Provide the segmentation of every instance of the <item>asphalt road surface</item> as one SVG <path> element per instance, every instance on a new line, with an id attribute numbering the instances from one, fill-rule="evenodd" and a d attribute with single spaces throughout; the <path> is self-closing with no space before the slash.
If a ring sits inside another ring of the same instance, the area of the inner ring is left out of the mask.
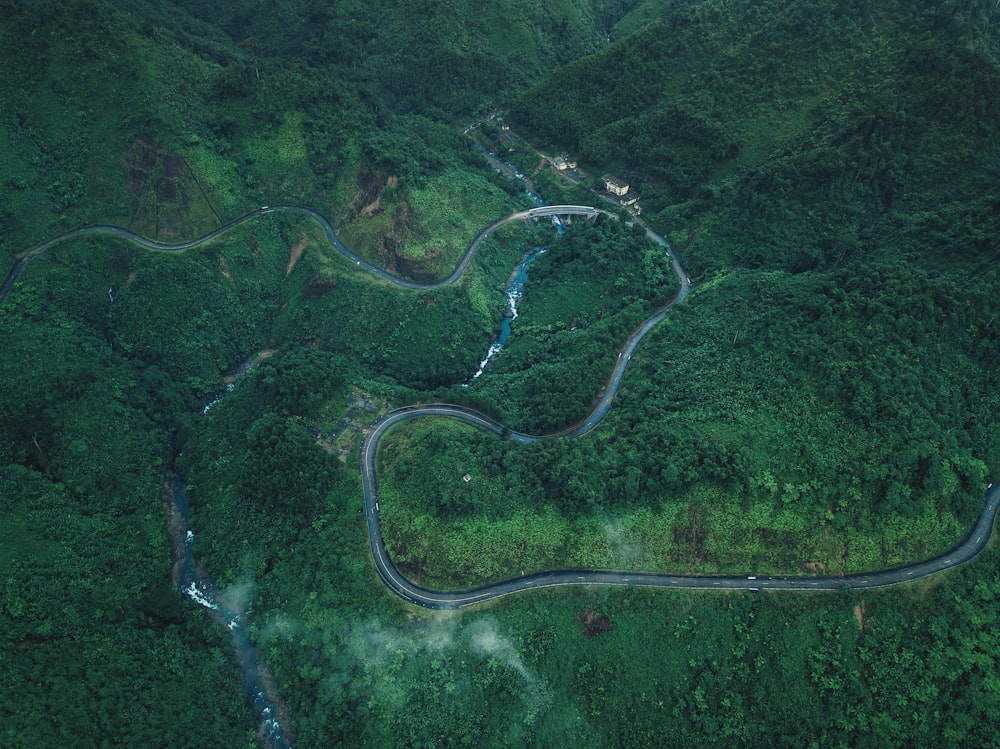
<path id="1" fill-rule="evenodd" d="M 520 592 L 553 586 L 576 585 L 634 586 L 707 590 L 770 590 L 823 591 L 885 587 L 909 582 L 963 565 L 982 551 L 989 541 L 1000 502 L 1000 484 L 988 487 L 982 512 L 965 540 L 942 555 L 904 567 L 840 576 L 734 575 L 677 575 L 607 570 L 571 569 L 536 573 L 464 591 L 436 591 L 423 588 L 406 579 L 394 565 L 385 548 L 380 527 L 376 462 L 379 442 L 391 427 L 410 419 L 434 416 L 458 419 L 523 445 L 543 437 L 508 431 L 503 426 L 477 411 L 445 403 L 401 407 L 380 418 L 362 439 L 361 468 L 364 498 L 364 509 L 374 563 L 383 582 L 397 595 L 415 604 L 436 609 L 453 609 Z M 245 222 L 276 211 L 304 214 L 321 225 L 331 245 L 356 265 L 389 282 L 407 289 L 422 290 L 454 284 L 462 275 L 484 239 L 505 223 L 530 218 L 531 211 L 518 212 L 494 223 L 477 235 L 449 278 L 433 284 L 420 284 L 391 274 L 352 253 L 340 241 L 326 217 L 310 208 L 293 205 L 277 205 L 258 208 L 188 242 L 169 244 L 150 240 L 121 227 L 109 225 L 90 225 L 60 235 L 17 256 L 13 266 L 0 286 L 0 304 L 7 299 L 24 265 L 53 246 L 72 237 L 89 234 L 115 234 L 150 250 L 170 252 L 190 249 L 208 241 Z M 624 343 L 601 400 L 580 424 L 548 438 L 572 439 L 586 434 L 595 428 L 608 413 L 634 352 L 646 335 L 691 291 L 690 281 L 666 239 L 647 229 L 648 236 L 668 251 L 681 288 L 674 300 L 647 319 Z M 597 212 L 614 217 L 611 213 L 597 208 Z"/>

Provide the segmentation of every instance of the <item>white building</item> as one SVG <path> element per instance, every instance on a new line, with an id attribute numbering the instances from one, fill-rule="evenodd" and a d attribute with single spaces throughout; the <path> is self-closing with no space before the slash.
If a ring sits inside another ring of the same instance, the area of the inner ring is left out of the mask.
<path id="1" fill-rule="evenodd" d="M 606 191 L 617 196 L 625 196 L 629 191 L 629 184 L 612 175 L 607 174 L 602 177 L 604 182 Z"/>

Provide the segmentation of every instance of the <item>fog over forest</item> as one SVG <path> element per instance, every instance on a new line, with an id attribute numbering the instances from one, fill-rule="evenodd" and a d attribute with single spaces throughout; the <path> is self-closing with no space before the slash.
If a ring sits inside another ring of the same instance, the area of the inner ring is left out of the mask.
<path id="1" fill-rule="evenodd" d="M 992 0 L 784 0 L 337 1 L 17 0 L 3 4 L 0 87 L 0 457 L 0 746 L 87 746 L 994 747 L 1000 700 L 1000 579 L 995 540 L 968 562 L 954 547 L 990 535 L 976 524 L 1000 472 L 1000 376 L 1000 10 Z M 519 591 L 457 610 L 435 610 L 390 590 L 380 552 L 408 584 L 433 594 L 511 583 Z M 629 586 L 637 572 L 731 581 L 726 592 Z M 946 570 L 904 584 L 866 589 L 860 573 L 920 571 L 933 558 Z M 382 417 L 407 406 L 425 409 L 376 440 L 369 476 L 363 452 Z M 828 591 L 767 590 L 787 578 L 837 583 Z M 427 413 L 432 404 L 455 405 L 469 420 Z M 614 570 L 623 584 L 598 585 L 595 570 Z M 532 208 L 576 205 L 555 221 Z"/>

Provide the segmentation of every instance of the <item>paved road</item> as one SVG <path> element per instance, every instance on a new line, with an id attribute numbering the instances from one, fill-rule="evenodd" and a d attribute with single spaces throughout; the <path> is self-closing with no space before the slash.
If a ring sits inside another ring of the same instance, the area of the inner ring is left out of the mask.
<path id="1" fill-rule="evenodd" d="M 150 250 L 165 252 L 179 252 L 201 245 L 252 219 L 274 212 L 296 213 L 308 216 L 319 224 L 331 245 L 345 257 L 372 274 L 402 288 L 422 291 L 452 285 L 462 276 L 484 240 L 493 232 L 506 223 L 535 218 L 539 209 L 531 209 L 514 213 L 492 224 L 477 235 L 449 277 L 441 281 L 427 284 L 418 283 L 392 274 L 351 252 L 341 241 L 326 217 L 314 210 L 303 206 L 282 204 L 262 207 L 248 212 L 199 237 L 181 243 L 166 243 L 148 239 L 123 227 L 105 224 L 88 225 L 59 235 L 16 256 L 16 261 L 0 286 L 0 304 L 5 301 L 22 269 L 33 258 L 40 256 L 53 246 L 75 237 L 94 234 L 107 234 L 121 237 Z M 600 213 L 614 217 L 611 212 L 586 206 L 551 206 L 546 209 L 548 216 L 561 211 L 567 214 L 592 216 Z"/>
<path id="2" fill-rule="evenodd" d="M 390 412 L 377 421 L 362 441 L 361 464 L 365 512 L 373 558 L 380 577 L 389 588 L 406 600 L 433 609 L 458 608 L 523 591 L 565 585 L 637 586 L 705 590 L 751 590 L 825 591 L 884 587 L 914 581 L 964 564 L 981 552 L 989 541 L 1000 502 L 1000 484 L 988 488 L 984 506 L 977 521 L 965 540 L 944 554 L 928 560 L 899 568 L 840 576 L 740 575 L 677 575 L 607 570 L 573 569 L 542 572 L 462 591 L 434 591 L 417 586 L 402 575 L 392 562 L 385 547 L 380 525 L 376 465 L 378 444 L 387 431 L 399 423 L 424 416 L 448 417 L 468 423 L 522 445 L 544 437 L 505 430 L 502 425 L 479 412 L 459 406 L 440 404 L 406 406 Z M 588 417 L 575 427 L 550 437 L 571 438 L 582 436 L 596 427 L 609 411 L 633 352 L 643 338 L 690 289 L 687 278 L 674 259 L 682 284 L 681 291 L 670 305 L 654 314 L 631 336 L 621 352 L 603 397 Z"/>
<path id="3" fill-rule="evenodd" d="M 397 409 L 379 419 L 361 441 L 361 468 L 365 513 L 374 563 L 381 578 L 391 590 L 406 600 L 429 608 L 453 609 L 524 591 L 562 585 L 638 586 L 706 590 L 779 590 L 822 591 L 884 587 L 912 581 L 965 564 L 983 550 L 990 539 L 1000 502 L 1000 484 L 988 488 L 983 509 L 967 538 L 946 553 L 932 559 L 899 568 L 834 577 L 767 575 L 675 575 L 607 570 L 576 569 L 541 572 L 465 591 L 435 591 L 421 588 L 404 577 L 390 560 L 381 534 L 375 458 L 380 440 L 393 426 L 411 419 L 434 416 L 458 419 L 523 445 L 543 437 L 508 431 L 501 424 L 472 409 L 446 404 L 413 405 Z M 384 280 L 405 288 L 421 290 L 452 284 L 459 279 L 484 239 L 504 223 L 533 217 L 532 210 L 515 213 L 487 227 L 474 240 L 450 277 L 440 282 L 422 285 L 393 275 L 355 255 L 342 244 L 326 217 L 311 209 L 290 204 L 258 208 L 186 243 L 169 244 L 150 240 L 121 227 L 98 224 L 67 232 L 19 255 L 0 288 L 0 304 L 5 301 L 23 267 L 52 246 L 75 236 L 99 233 L 119 235 L 153 251 L 180 251 L 200 245 L 251 219 L 277 211 L 300 213 L 318 221 L 331 244 L 348 259 Z M 577 438 L 593 430 L 608 413 L 634 351 L 646 335 L 690 292 L 690 281 L 665 238 L 647 229 L 648 237 L 666 248 L 681 286 L 676 298 L 649 318 L 625 341 L 602 397 L 591 413 L 579 424 L 549 438 Z M 590 216 L 595 208 L 566 205 L 567 213 Z M 596 209 L 599 213 L 615 216 L 607 211 Z"/>

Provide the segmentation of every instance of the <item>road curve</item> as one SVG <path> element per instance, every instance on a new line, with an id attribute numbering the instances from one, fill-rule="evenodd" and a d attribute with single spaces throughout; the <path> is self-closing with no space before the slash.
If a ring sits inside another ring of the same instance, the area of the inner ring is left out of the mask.
<path id="1" fill-rule="evenodd" d="M 126 228 L 108 224 L 87 225 L 64 233 L 15 256 L 15 263 L 0 286 L 0 305 L 4 302 L 25 265 L 33 258 L 40 256 L 53 246 L 75 237 L 96 234 L 105 234 L 121 237 L 150 250 L 165 252 L 179 252 L 201 245 L 255 218 L 274 212 L 296 213 L 310 217 L 319 224 L 330 244 L 345 257 L 372 274 L 399 287 L 421 291 L 452 285 L 462 276 L 484 240 L 498 228 L 509 222 L 532 219 L 544 215 L 557 215 L 561 208 L 565 214 L 592 216 L 599 213 L 614 217 L 611 212 L 586 206 L 549 206 L 541 214 L 537 208 L 516 212 L 492 224 L 477 235 L 450 275 L 441 281 L 424 284 L 394 275 L 353 253 L 340 240 L 328 219 L 319 212 L 307 207 L 287 203 L 255 209 L 225 223 L 213 230 L 193 239 L 177 243 L 166 243 L 149 239 Z"/>
<path id="2" fill-rule="evenodd" d="M 571 585 L 633 586 L 703 590 L 749 590 L 826 591 L 885 587 L 914 581 L 964 564 L 981 552 L 989 541 L 1000 502 L 1000 484 L 988 488 L 984 507 L 968 536 L 959 544 L 940 556 L 903 567 L 835 577 L 776 575 L 685 575 L 586 569 L 569 569 L 540 572 L 471 589 L 456 591 L 438 591 L 420 587 L 405 577 L 393 563 L 385 547 L 380 525 L 376 463 L 379 442 L 392 427 L 405 421 L 426 416 L 448 417 L 468 423 L 519 444 L 524 444 L 544 438 L 576 438 L 593 430 L 606 416 L 617 393 L 631 357 L 642 340 L 690 291 L 690 281 L 666 239 L 647 229 L 647 235 L 667 249 L 680 284 L 680 290 L 674 300 L 656 312 L 632 333 L 622 348 L 602 397 L 588 416 L 574 427 L 552 435 L 532 435 L 508 430 L 496 421 L 477 411 L 460 406 L 444 404 L 412 405 L 393 410 L 377 420 L 362 441 L 360 456 L 365 516 L 375 566 L 384 584 L 404 600 L 433 609 L 454 609 L 525 591 L 548 587 Z"/>
<path id="3" fill-rule="evenodd" d="M 434 609 L 453 609 L 528 590 L 565 585 L 635 586 L 704 590 L 749 590 L 826 591 L 885 587 L 909 582 L 962 565 L 980 553 L 989 542 L 1000 503 L 1000 484 L 988 488 L 983 508 L 973 528 L 962 542 L 938 557 L 896 568 L 834 577 L 775 575 L 685 575 L 586 569 L 571 569 L 541 572 L 462 591 L 439 591 L 423 588 L 408 580 L 394 565 L 386 549 L 381 532 L 375 462 L 379 442 L 392 427 L 405 421 L 427 416 L 448 417 L 468 423 L 519 444 L 533 442 L 544 437 L 506 430 L 501 424 L 472 409 L 448 404 L 403 406 L 379 418 L 362 440 L 360 455 L 365 517 L 375 566 L 385 585 L 406 601 Z M 623 352 L 616 365 L 615 372 L 602 400 L 587 418 L 574 428 L 556 436 L 569 439 L 587 433 L 597 425 L 608 411 L 627 364 L 627 355 Z M 630 339 L 624 351 L 632 351 L 642 338 L 667 312 L 669 308 L 655 314 Z"/>
<path id="4" fill-rule="evenodd" d="M 971 531 L 961 543 L 937 557 L 903 567 L 836 577 L 769 575 L 679 575 L 608 570 L 572 569 L 541 572 L 463 591 L 434 591 L 417 586 L 401 574 L 388 555 L 381 532 L 376 475 L 376 458 L 379 442 L 392 427 L 404 421 L 422 417 L 441 416 L 460 420 L 523 445 L 544 437 L 509 431 L 497 422 L 472 409 L 446 404 L 404 406 L 381 417 L 363 437 L 360 454 L 365 514 L 374 563 L 382 580 L 392 591 L 409 602 L 434 609 L 453 609 L 528 590 L 567 585 L 637 586 L 705 590 L 777 590 L 822 591 L 884 587 L 908 582 L 963 565 L 982 551 L 989 541 L 1000 504 L 1000 483 L 987 489 L 984 507 Z M 412 290 L 424 290 L 454 284 L 462 275 L 484 239 L 505 223 L 558 213 L 559 207 L 574 215 L 615 214 L 585 206 L 553 206 L 541 211 L 532 209 L 514 213 L 490 225 L 477 236 L 448 279 L 425 285 L 392 275 L 351 252 L 341 243 L 328 219 L 313 209 L 295 205 L 261 206 L 201 236 L 182 243 L 162 243 L 113 225 L 90 225 L 64 233 L 20 254 L 0 287 L 0 305 L 5 301 L 25 264 L 55 245 L 76 236 L 91 234 L 114 234 L 150 250 L 172 252 L 194 248 L 256 217 L 278 211 L 303 214 L 313 219 L 322 227 L 330 244 L 352 262 L 390 283 Z M 581 423 L 548 438 L 575 438 L 588 433 L 604 419 L 619 388 L 632 354 L 645 336 L 690 292 L 690 281 L 665 238 L 647 229 L 648 237 L 666 248 L 681 286 L 676 298 L 649 318 L 625 341 L 602 397 L 590 414 Z"/>

